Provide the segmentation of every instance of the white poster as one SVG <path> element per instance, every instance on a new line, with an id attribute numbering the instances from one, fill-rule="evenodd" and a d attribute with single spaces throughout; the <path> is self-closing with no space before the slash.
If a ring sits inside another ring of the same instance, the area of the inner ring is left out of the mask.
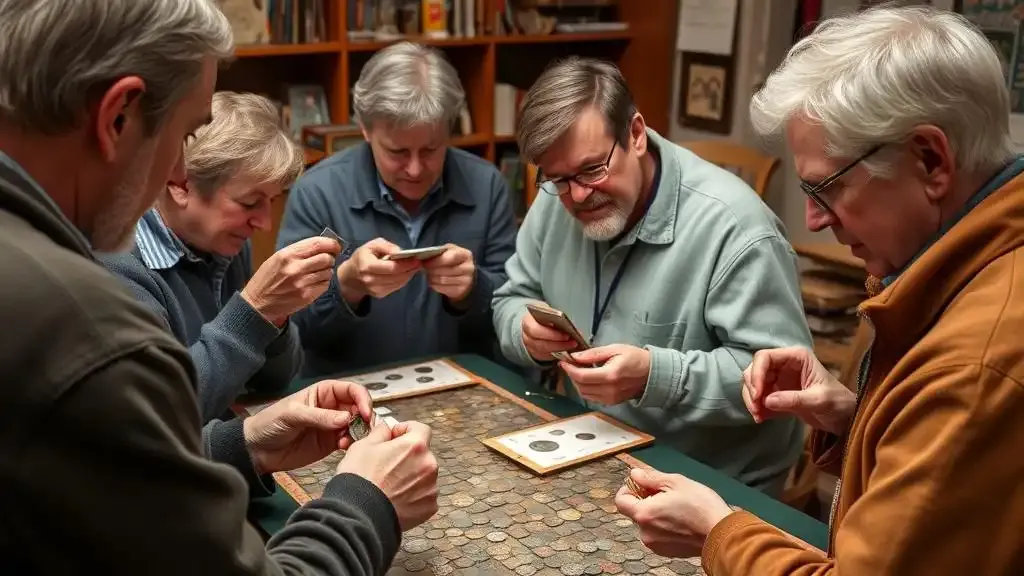
<path id="1" fill-rule="evenodd" d="M 677 51 L 698 52 L 730 56 L 733 51 L 733 44 L 739 0 L 681 0 L 677 33 Z"/>

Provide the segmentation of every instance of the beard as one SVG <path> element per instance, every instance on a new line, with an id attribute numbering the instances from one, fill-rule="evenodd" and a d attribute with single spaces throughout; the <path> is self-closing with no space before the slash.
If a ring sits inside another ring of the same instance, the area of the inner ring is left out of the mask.
<path id="1" fill-rule="evenodd" d="M 139 220 L 146 211 L 153 206 L 163 186 L 154 186 L 149 181 L 149 174 L 153 164 L 157 140 L 154 138 L 138 150 L 130 160 L 119 182 L 115 185 L 106 208 L 98 213 L 94 222 L 89 240 L 95 250 L 101 252 L 123 252 L 131 249 L 134 244 L 134 231 Z"/>
<path id="2" fill-rule="evenodd" d="M 610 211 L 608 215 L 600 219 L 581 223 L 584 235 L 590 240 L 599 242 L 611 240 L 624 232 L 628 219 L 630 211 L 624 208 L 609 195 L 595 191 L 583 203 L 576 205 L 576 210 L 589 210 L 604 205 L 608 205 Z"/>

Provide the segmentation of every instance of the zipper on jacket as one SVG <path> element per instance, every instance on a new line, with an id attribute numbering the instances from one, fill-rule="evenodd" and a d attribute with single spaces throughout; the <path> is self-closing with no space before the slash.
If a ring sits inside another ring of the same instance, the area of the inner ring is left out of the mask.
<path id="1" fill-rule="evenodd" d="M 840 459 L 840 467 L 844 467 L 846 455 L 849 447 L 850 438 L 859 410 L 859 406 L 862 399 L 865 385 L 870 368 L 873 346 L 875 339 L 875 328 L 869 318 L 861 312 L 859 315 L 871 329 L 871 338 L 858 370 L 855 400 L 854 413 L 849 426 Z M 842 469 L 836 484 L 830 512 L 828 527 L 828 545 L 827 556 L 834 557 L 835 515 L 837 510 L 842 484 Z"/>

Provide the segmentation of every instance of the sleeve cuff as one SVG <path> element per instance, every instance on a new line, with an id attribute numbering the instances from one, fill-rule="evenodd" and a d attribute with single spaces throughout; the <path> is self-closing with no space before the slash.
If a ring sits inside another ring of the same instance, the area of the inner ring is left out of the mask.
<path id="1" fill-rule="evenodd" d="M 476 276 L 475 283 L 467 297 L 464 307 L 457 306 L 447 297 L 443 297 L 443 309 L 450 315 L 456 318 L 460 318 L 485 314 L 489 311 L 493 294 L 493 284 L 488 274 L 484 271 L 478 270 Z"/>
<path id="2" fill-rule="evenodd" d="M 322 298 L 332 298 L 343 316 L 356 320 L 360 320 L 369 315 L 371 304 L 371 297 L 367 295 L 361 299 L 357 306 L 353 309 L 342 295 L 340 284 L 336 272 L 331 277 L 329 288 Z"/>
<path id="3" fill-rule="evenodd" d="M 711 568 L 715 563 L 715 559 L 722 550 L 727 548 L 729 538 L 736 532 L 748 526 L 763 523 L 761 519 L 746 511 L 735 511 L 714 526 L 706 538 L 701 555 L 703 569 L 706 573 L 711 574 Z"/>
<path id="4" fill-rule="evenodd" d="M 237 291 L 230 299 L 218 315 L 228 333 L 237 338 L 245 341 L 259 350 L 264 351 L 284 332 L 268 321 L 243 298 Z"/>
<path id="5" fill-rule="evenodd" d="M 266 347 L 265 355 L 269 358 L 283 353 L 289 349 L 291 337 L 295 329 L 291 325 L 292 323 L 289 319 L 279 331 L 278 336 Z"/>
<path id="6" fill-rule="evenodd" d="M 332 478 L 324 488 L 322 498 L 342 501 L 365 512 L 366 516 L 373 526 L 375 534 L 380 538 L 385 558 L 392 558 L 396 555 L 401 542 L 402 534 L 398 516 L 392 503 L 378 487 L 368 480 L 355 474 L 343 473 Z"/>
<path id="7" fill-rule="evenodd" d="M 664 408 L 678 404 L 679 400 L 682 395 L 681 389 L 682 371 L 683 373 L 682 360 L 678 351 L 652 346 L 644 346 L 650 355 L 650 366 L 647 382 L 643 393 L 639 400 L 630 401 L 640 408 Z"/>
<path id="8" fill-rule="evenodd" d="M 251 457 L 245 445 L 242 420 L 237 418 L 227 421 L 213 420 L 205 427 L 208 457 L 215 462 L 229 465 L 240 472 L 248 485 L 250 490 L 250 498 L 258 498 L 272 495 L 275 490 L 275 484 L 271 474 L 261 475 L 257 473 Z"/>

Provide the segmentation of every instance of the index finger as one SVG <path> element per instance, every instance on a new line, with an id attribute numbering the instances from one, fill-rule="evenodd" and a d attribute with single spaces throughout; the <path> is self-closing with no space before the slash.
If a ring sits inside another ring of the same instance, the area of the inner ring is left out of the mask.
<path id="1" fill-rule="evenodd" d="M 363 245 L 368 250 L 375 256 L 379 258 L 383 256 L 401 251 L 401 248 L 395 244 L 379 236 Z"/>
<path id="2" fill-rule="evenodd" d="M 578 366 L 564 361 L 560 361 L 559 365 L 565 373 L 572 381 L 578 385 L 595 385 L 608 383 L 611 379 L 609 376 L 609 369 L 606 364 L 599 367 Z"/>
<path id="3" fill-rule="evenodd" d="M 365 270 L 372 275 L 381 276 L 391 276 L 404 274 L 421 267 L 421 263 L 417 260 L 413 258 L 402 260 L 382 260 L 378 258 L 367 263 Z"/>
<path id="4" fill-rule="evenodd" d="M 350 381 L 334 380 L 326 380 L 321 382 L 317 390 L 317 406 L 324 408 L 335 408 L 341 406 L 355 405 L 358 409 L 359 414 L 368 422 L 372 421 L 373 414 L 371 398 L 368 391 L 361 385 Z"/>
<path id="5" fill-rule="evenodd" d="M 569 335 L 561 331 L 541 324 L 527 311 L 523 328 L 524 332 L 531 338 L 535 340 L 545 340 L 555 342 L 561 342 L 572 339 Z"/>
<path id="6" fill-rule="evenodd" d="M 291 250 L 295 255 L 305 259 L 323 253 L 329 253 L 335 256 L 341 252 L 341 246 L 339 242 L 333 239 L 321 236 L 313 236 L 296 242 L 286 247 L 285 250 Z"/>

